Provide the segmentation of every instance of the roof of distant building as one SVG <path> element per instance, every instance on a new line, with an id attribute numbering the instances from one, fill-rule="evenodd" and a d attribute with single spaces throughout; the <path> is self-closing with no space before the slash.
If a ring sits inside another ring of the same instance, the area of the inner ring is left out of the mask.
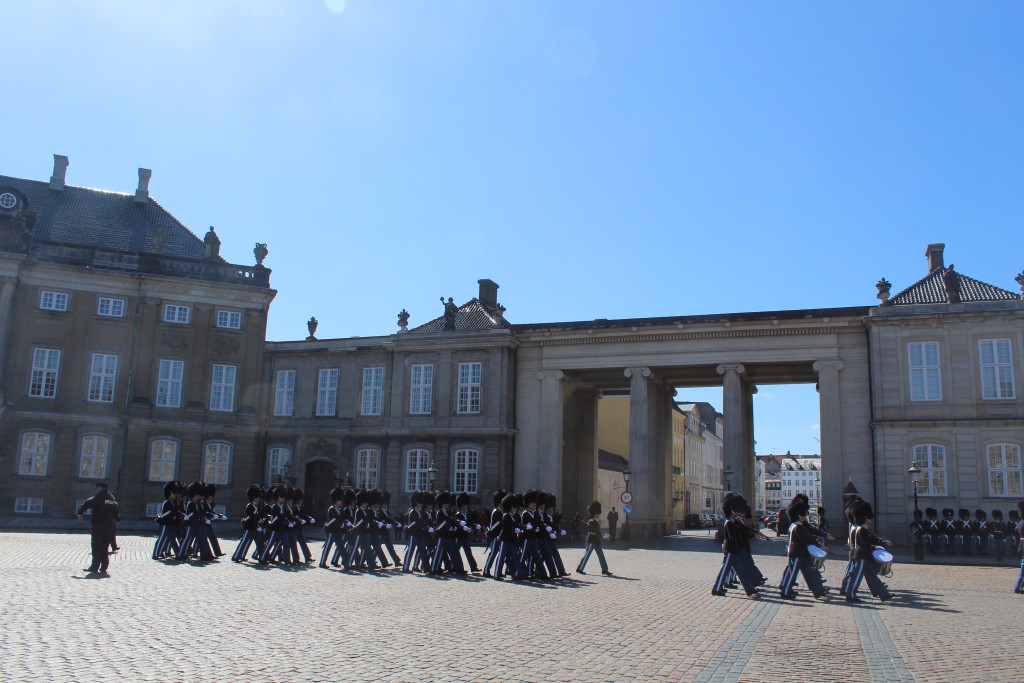
<path id="1" fill-rule="evenodd" d="M 953 265 L 937 268 L 923 278 L 889 299 L 885 304 L 894 305 L 903 305 L 948 303 L 947 277 L 954 277 L 959 291 L 959 300 L 963 302 L 982 302 L 1020 299 L 1019 295 L 996 286 L 975 279 L 955 271 Z"/>
<path id="2" fill-rule="evenodd" d="M 455 311 L 454 330 L 448 330 L 446 319 L 444 315 L 438 317 L 417 327 L 410 329 L 410 333 L 435 333 L 447 331 L 464 332 L 470 332 L 485 331 L 494 329 L 509 328 L 510 324 L 502 316 L 497 309 L 490 309 L 477 298 L 473 298 Z"/>
<path id="3" fill-rule="evenodd" d="M 135 253 L 154 253 L 154 234 L 161 230 L 163 239 L 159 253 L 167 256 L 197 260 L 203 260 L 205 243 L 152 198 L 137 201 L 134 195 L 66 185 L 61 189 L 51 189 L 47 182 L 0 176 L 0 186 L 10 186 L 22 193 L 27 201 L 27 208 L 34 212 L 37 218 L 32 234 L 33 240 Z M 225 263 L 219 256 L 215 262 Z"/>
<path id="4" fill-rule="evenodd" d="M 601 449 L 598 450 L 598 461 L 599 469 L 607 470 L 617 472 L 623 472 L 628 464 L 628 460 L 620 455 Z"/>

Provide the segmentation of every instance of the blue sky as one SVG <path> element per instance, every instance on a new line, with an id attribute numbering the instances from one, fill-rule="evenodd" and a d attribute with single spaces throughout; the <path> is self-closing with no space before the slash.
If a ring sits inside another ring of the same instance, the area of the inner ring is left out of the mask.
<path id="1" fill-rule="evenodd" d="M 139 3 L 109 0 L 0 2 L 12 23 L 0 47 L 7 68 L 2 174 L 47 180 L 53 152 L 70 156 L 69 184 L 132 192 L 139 165 L 153 169 L 152 195 L 199 235 L 215 224 L 227 259 L 251 264 L 253 243 L 267 241 L 278 295 L 270 313 L 269 339 L 300 339 L 310 314 L 318 316 L 320 337 L 389 334 L 402 307 L 417 325 L 441 313 L 438 297 L 472 298 L 479 278 L 495 279 L 511 322 L 531 322 L 872 304 L 881 275 L 901 289 L 925 274 L 924 248 L 928 242 L 945 241 L 947 258 L 963 272 L 1015 291 L 1013 277 L 1024 265 L 1020 252 L 1024 142 L 1024 2 L 602 2 L 310 0 Z M 815 451 L 816 397 L 811 387 L 780 388 L 757 395 L 759 450 Z"/>

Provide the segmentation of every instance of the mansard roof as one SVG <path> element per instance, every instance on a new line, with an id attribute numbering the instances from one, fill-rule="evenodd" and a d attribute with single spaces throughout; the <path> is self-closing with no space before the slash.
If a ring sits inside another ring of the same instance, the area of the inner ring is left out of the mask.
<path id="1" fill-rule="evenodd" d="M 947 274 L 952 274 L 958 286 L 960 302 L 981 302 L 1011 300 L 1019 300 L 1019 296 L 1009 291 L 956 272 L 953 265 L 937 268 L 920 280 L 889 299 L 885 304 L 894 305 L 903 305 L 949 303 L 946 281 Z"/>
<path id="2" fill-rule="evenodd" d="M 153 236 L 160 229 L 163 233 L 163 243 L 160 250 L 160 255 L 202 261 L 204 254 L 204 242 L 154 200 L 136 201 L 134 195 L 66 185 L 61 190 L 51 189 L 47 182 L 16 178 L 0 175 L 0 185 L 13 187 L 25 196 L 29 209 L 35 213 L 37 218 L 32 234 L 33 240 L 134 253 L 154 253 Z M 216 262 L 225 263 L 219 256 Z"/>
<path id="3" fill-rule="evenodd" d="M 448 331 L 461 332 L 476 332 L 497 329 L 510 328 L 509 324 L 497 310 L 488 308 L 478 298 L 474 298 L 456 310 L 454 330 L 448 330 L 445 319 L 443 315 L 415 328 L 410 329 L 410 333 L 435 333 Z"/>

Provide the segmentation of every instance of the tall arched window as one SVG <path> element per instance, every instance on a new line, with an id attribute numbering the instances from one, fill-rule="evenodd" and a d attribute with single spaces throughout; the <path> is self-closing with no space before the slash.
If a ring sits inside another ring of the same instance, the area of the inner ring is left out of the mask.
<path id="1" fill-rule="evenodd" d="M 479 451 L 475 449 L 457 449 L 455 453 L 454 482 L 454 492 L 459 493 L 463 492 L 473 494 L 478 493 L 478 475 Z"/>
<path id="2" fill-rule="evenodd" d="M 22 436 L 19 457 L 19 475 L 30 476 L 47 476 L 52 439 L 50 433 L 40 432 L 25 432 Z"/>
<path id="3" fill-rule="evenodd" d="M 1014 444 L 1001 443 L 989 445 L 986 450 L 989 481 L 989 495 L 994 496 L 1008 496 L 1019 497 L 1022 493 L 1022 473 L 1020 447 Z"/>
<path id="4" fill-rule="evenodd" d="M 429 450 L 421 448 L 415 448 L 407 451 L 406 458 L 406 479 L 405 490 L 409 492 L 426 490 L 429 485 L 429 472 L 430 454 Z"/>
<path id="5" fill-rule="evenodd" d="M 288 472 L 290 468 L 291 458 L 291 449 L 283 446 L 276 446 L 269 449 L 267 468 L 267 485 L 284 483 Z"/>
<path id="6" fill-rule="evenodd" d="M 358 488 L 371 489 L 378 487 L 379 477 L 379 467 L 380 451 L 375 448 L 360 448 L 356 454 L 356 478 L 355 485 Z"/>
<path id="7" fill-rule="evenodd" d="M 178 441 L 166 438 L 152 440 L 150 445 L 149 462 L 149 480 L 157 482 L 167 482 L 175 479 L 179 448 Z"/>
<path id="8" fill-rule="evenodd" d="M 231 443 L 221 442 L 212 442 L 206 444 L 204 448 L 203 473 L 203 481 L 219 485 L 226 485 L 230 483 L 231 458 L 232 448 Z"/>
<path id="9" fill-rule="evenodd" d="M 83 437 L 81 444 L 81 451 L 79 467 L 79 477 L 83 478 L 102 479 L 106 477 L 109 448 L 109 439 L 101 435 L 90 435 Z"/>

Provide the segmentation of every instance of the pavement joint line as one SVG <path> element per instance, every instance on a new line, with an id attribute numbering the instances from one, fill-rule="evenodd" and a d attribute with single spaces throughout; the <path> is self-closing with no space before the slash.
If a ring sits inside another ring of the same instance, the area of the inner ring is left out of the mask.
<path id="1" fill-rule="evenodd" d="M 780 606 L 778 602 L 759 601 L 752 611 L 727 640 L 720 647 L 707 666 L 695 680 L 695 683 L 711 683 L 719 681 L 730 683 L 738 683 L 744 670 L 752 657 L 760 639 L 766 633 Z"/>
<path id="2" fill-rule="evenodd" d="M 889 631 L 877 609 L 854 607 L 855 619 L 866 659 L 870 665 L 871 683 L 888 683 L 894 681 L 913 683 L 915 679 L 907 667 L 902 655 L 892 639 Z"/>

